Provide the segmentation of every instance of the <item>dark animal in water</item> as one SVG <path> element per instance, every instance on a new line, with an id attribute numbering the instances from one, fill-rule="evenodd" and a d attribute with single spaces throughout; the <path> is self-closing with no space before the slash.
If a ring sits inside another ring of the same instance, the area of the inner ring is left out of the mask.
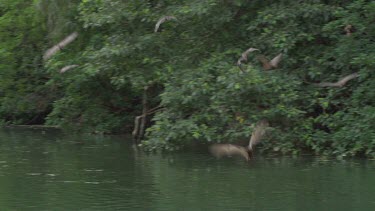
<path id="1" fill-rule="evenodd" d="M 240 156 L 244 158 L 248 161 L 252 158 L 254 146 L 259 143 L 264 135 L 269 124 L 267 120 L 262 120 L 257 123 L 257 124 L 253 132 L 252 133 L 249 143 L 250 144 L 246 147 L 232 144 L 215 144 L 210 146 L 209 149 L 210 151 L 215 157 L 220 158 L 224 156 Z"/>

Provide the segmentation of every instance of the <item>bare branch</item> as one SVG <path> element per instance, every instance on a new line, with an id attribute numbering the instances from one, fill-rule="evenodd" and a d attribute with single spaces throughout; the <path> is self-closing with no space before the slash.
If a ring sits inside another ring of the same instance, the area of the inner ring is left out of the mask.
<path id="1" fill-rule="evenodd" d="M 136 116 L 134 123 L 134 129 L 132 133 L 133 138 L 137 141 L 139 140 L 137 140 L 139 133 L 140 120 L 143 118 L 143 115 L 139 115 L 141 116 Z"/>
<path id="2" fill-rule="evenodd" d="M 46 51 L 43 57 L 44 60 L 48 60 L 50 58 L 55 54 L 66 46 L 77 38 L 78 34 L 77 32 L 74 32 L 68 36 L 61 41 L 57 44 L 51 48 Z"/>
<path id="3" fill-rule="evenodd" d="M 316 84 L 315 85 L 319 87 L 342 87 L 349 81 L 359 76 L 359 75 L 356 71 L 356 73 L 351 74 L 344 77 L 340 79 L 339 80 L 339 81 L 333 83 L 329 82 L 324 82 Z"/>
<path id="4" fill-rule="evenodd" d="M 134 129 L 132 133 L 133 138 L 138 142 L 143 134 L 142 130 L 144 130 L 144 124 L 142 127 L 142 122 L 146 120 L 144 119 L 149 115 L 153 114 L 165 108 L 161 107 L 163 106 L 158 106 L 143 112 L 143 114 L 135 117 L 134 124 Z"/>
<path id="5" fill-rule="evenodd" d="M 253 132 L 252 133 L 249 143 L 248 147 L 252 152 L 254 146 L 259 143 L 264 135 L 265 135 L 266 129 L 269 125 L 268 121 L 264 119 L 265 120 L 262 120 L 257 123 L 255 128 Z"/>
<path id="6" fill-rule="evenodd" d="M 138 136 L 139 140 L 137 141 L 139 141 L 143 138 L 145 131 L 146 124 L 148 120 L 148 115 L 147 115 L 149 108 L 148 110 L 149 105 L 148 98 L 148 92 L 150 87 L 149 86 L 145 86 L 144 89 L 142 101 L 142 105 L 143 109 L 142 114 L 143 117 L 141 119 L 140 127 Z"/>
<path id="7" fill-rule="evenodd" d="M 177 20 L 177 18 L 173 16 L 165 16 L 161 18 L 160 18 L 156 24 L 155 27 L 154 31 L 155 33 L 159 31 L 158 30 L 161 24 L 165 22 L 166 21 L 173 20 Z"/>

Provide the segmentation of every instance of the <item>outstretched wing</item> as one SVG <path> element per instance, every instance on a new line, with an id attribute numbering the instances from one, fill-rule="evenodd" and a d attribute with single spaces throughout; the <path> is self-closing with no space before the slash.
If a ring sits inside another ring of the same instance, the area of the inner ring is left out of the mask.
<path id="1" fill-rule="evenodd" d="M 258 57 L 257 55 L 257 58 L 262 64 L 264 70 L 269 70 L 273 68 L 270 64 L 269 60 L 263 55 L 259 55 Z"/>
<path id="2" fill-rule="evenodd" d="M 259 49 L 254 48 L 250 48 L 248 49 L 244 52 L 242 53 L 241 57 L 243 61 L 247 61 L 248 55 L 250 53 L 254 51 L 259 51 Z"/>
<path id="3" fill-rule="evenodd" d="M 259 49 L 254 48 L 250 48 L 248 49 L 244 52 L 243 52 L 241 56 L 237 61 L 237 65 L 243 73 L 243 71 L 244 71 L 241 65 L 242 65 L 242 62 L 246 62 L 247 60 L 248 54 L 254 51 L 259 51 Z"/>
<path id="4" fill-rule="evenodd" d="M 43 57 L 44 60 L 48 60 L 50 58 L 59 51 L 72 42 L 77 38 L 78 34 L 77 32 L 74 32 L 68 36 L 61 41 L 57 44 L 51 48 L 46 51 Z"/>
<path id="5" fill-rule="evenodd" d="M 154 32 L 157 32 L 161 24 L 165 22 L 166 21 L 173 20 L 177 20 L 177 18 L 173 16 L 163 16 L 165 17 L 160 18 L 156 24 L 155 27 Z"/>
<path id="6" fill-rule="evenodd" d="M 336 83 L 326 82 L 323 82 L 315 84 L 316 86 L 321 87 L 338 87 L 338 84 Z"/>
<path id="7" fill-rule="evenodd" d="M 347 82 L 359 76 L 359 75 L 357 72 L 346 76 L 342 78 L 338 81 L 334 83 L 328 82 L 324 82 L 316 84 L 317 86 L 322 87 L 340 87 L 344 86 Z"/>
<path id="8" fill-rule="evenodd" d="M 248 146 L 250 150 L 253 150 L 253 147 L 260 142 L 263 136 L 265 135 L 266 129 L 269 125 L 268 121 L 266 120 L 262 120 L 257 123 L 255 128 L 253 132 L 252 133 L 249 143 L 249 146 Z"/>
<path id="9" fill-rule="evenodd" d="M 279 54 L 274 58 L 270 61 L 270 64 L 273 68 L 277 68 L 279 63 L 280 63 L 280 62 L 282 58 L 282 53 Z"/>
<path id="10" fill-rule="evenodd" d="M 240 146 L 231 144 L 214 144 L 209 147 L 209 152 L 210 150 L 211 154 L 218 158 L 220 158 L 226 156 L 240 156 L 248 160 L 250 159 L 249 152 L 249 150 L 245 147 Z"/>
<path id="11" fill-rule="evenodd" d="M 60 68 L 60 73 L 63 73 L 74 68 L 78 67 L 78 65 L 69 65 L 67 66 L 66 66 L 61 69 Z"/>
<path id="12" fill-rule="evenodd" d="M 359 75 L 356 71 L 356 73 L 351 74 L 344 77 L 340 79 L 337 83 L 340 87 L 343 86 L 349 81 L 359 76 Z"/>
<path id="13" fill-rule="evenodd" d="M 242 57 L 240 57 L 237 62 L 237 65 L 242 72 L 244 72 L 244 69 L 242 67 L 242 61 L 243 61 Z"/>
<path id="14" fill-rule="evenodd" d="M 346 25 L 344 29 L 344 31 L 345 31 L 347 36 L 351 36 L 351 35 L 353 31 L 353 26 L 349 24 L 350 25 Z"/>

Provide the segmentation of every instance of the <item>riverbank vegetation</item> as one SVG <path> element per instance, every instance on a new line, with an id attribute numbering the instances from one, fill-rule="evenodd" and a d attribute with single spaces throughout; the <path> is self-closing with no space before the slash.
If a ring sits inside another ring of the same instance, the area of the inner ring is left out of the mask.
<path id="1" fill-rule="evenodd" d="M 0 0 L 0 121 L 1 125 L 16 124 L 35 124 L 58 125 L 70 131 L 104 133 L 125 133 L 133 131 L 146 149 L 178 149 L 192 143 L 236 142 L 248 139 L 256 122 L 267 118 L 271 127 L 260 149 L 265 152 L 272 152 L 296 154 L 307 151 L 320 155 L 375 157 L 375 73 L 375 2 L 365 0 L 337 1 L 312 0 L 302 1 L 193 0 L 184 2 L 172 0 L 127 1 L 113 0 L 58 0 L 52 1 Z M 73 33 L 77 33 L 77 37 L 63 45 L 56 45 Z M 279 55 L 277 65 L 273 66 L 267 61 Z M 55 54 L 46 57 L 45 52 L 55 46 Z M 259 49 L 246 52 L 250 48 Z"/>

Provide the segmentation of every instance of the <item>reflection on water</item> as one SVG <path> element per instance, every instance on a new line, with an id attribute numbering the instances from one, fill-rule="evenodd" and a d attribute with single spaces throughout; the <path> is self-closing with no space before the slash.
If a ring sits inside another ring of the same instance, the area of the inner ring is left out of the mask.
<path id="1" fill-rule="evenodd" d="M 32 129 L 15 129 L 0 129 L 0 210 L 205 210 L 350 210 L 375 210 L 375 161 L 358 160 L 340 161 L 306 157 L 296 159 L 284 157 L 258 157 L 254 161 L 247 163 L 240 159 L 226 159 L 218 160 L 212 157 L 206 152 L 190 152 L 165 155 L 143 153 L 135 151 L 125 137 L 79 136 L 65 135 L 56 130 L 45 131 Z"/>

